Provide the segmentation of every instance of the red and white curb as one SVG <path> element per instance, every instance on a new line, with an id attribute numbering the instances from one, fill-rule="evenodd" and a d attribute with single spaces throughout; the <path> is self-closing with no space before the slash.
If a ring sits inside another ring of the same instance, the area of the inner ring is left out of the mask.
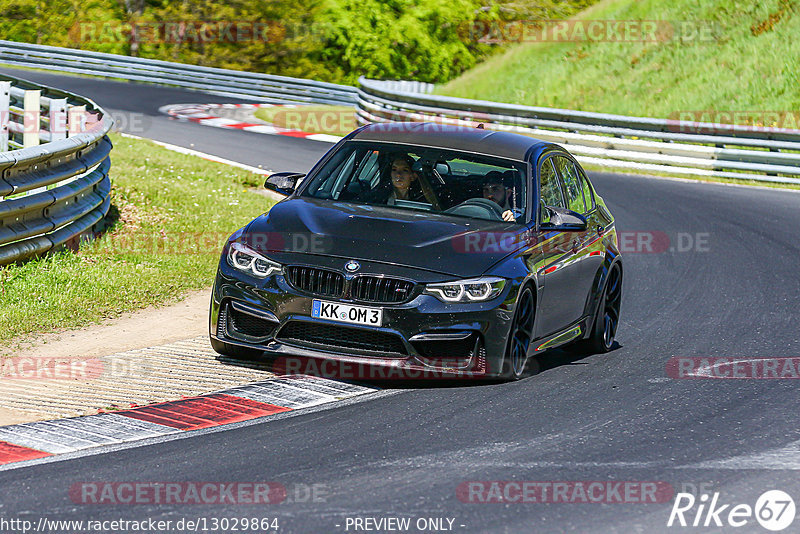
<path id="1" fill-rule="evenodd" d="M 335 143 L 342 139 L 341 137 L 327 134 L 310 133 L 292 129 L 288 129 L 266 124 L 261 124 L 221 117 L 217 111 L 221 109 L 229 110 L 236 109 L 255 109 L 263 107 L 275 107 L 279 105 L 267 104 L 173 104 L 160 107 L 159 111 L 179 120 L 194 122 L 202 125 L 223 128 L 273 135 L 279 135 L 331 143 Z M 284 107 L 294 108 L 298 105 L 280 105 Z"/>
<path id="2" fill-rule="evenodd" d="M 116 445 L 156 437 L 209 428 L 267 417 L 275 414 L 313 407 L 377 391 L 378 389 L 321 378 L 306 376 L 287 376 L 236 387 L 201 396 L 149 405 L 126 410 L 59 420 L 36 422 L 0 427 L 0 466 L 109 445 Z"/>

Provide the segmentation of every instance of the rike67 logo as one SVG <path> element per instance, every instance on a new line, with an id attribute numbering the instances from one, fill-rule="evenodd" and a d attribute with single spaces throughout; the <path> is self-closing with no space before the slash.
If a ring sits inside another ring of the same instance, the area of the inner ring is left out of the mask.
<path id="1" fill-rule="evenodd" d="M 677 493 L 667 524 L 668 527 L 676 526 L 687 527 L 732 527 L 736 528 L 750 525 L 751 530 L 753 518 L 764 528 L 771 531 L 782 531 L 791 525 L 794 520 L 796 511 L 794 502 L 791 496 L 780 490 L 772 490 L 764 492 L 757 500 L 754 507 L 744 503 L 737 504 L 720 502 L 720 495 L 717 491 L 710 497 L 705 492 L 698 497 L 690 493 Z"/>

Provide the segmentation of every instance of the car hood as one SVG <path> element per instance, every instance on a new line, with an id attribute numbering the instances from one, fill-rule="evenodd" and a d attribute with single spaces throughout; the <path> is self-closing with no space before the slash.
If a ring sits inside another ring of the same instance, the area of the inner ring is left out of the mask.
<path id="1" fill-rule="evenodd" d="M 249 224 L 242 238 L 254 249 L 282 263 L 288 264 L 304 262 L 297 254 L 335 257 L 396 265 L 462 277 L 478 276 L 500 260 L 524 246 L 525 227 L 504 222 L 484 221 L 411 210 L 296 197 L 282 201 Z"/>

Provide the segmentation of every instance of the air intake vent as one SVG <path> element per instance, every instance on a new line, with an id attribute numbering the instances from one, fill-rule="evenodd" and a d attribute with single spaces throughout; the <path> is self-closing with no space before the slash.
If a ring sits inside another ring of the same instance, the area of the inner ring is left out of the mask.
<path id="1" fill-rule="evenodd" d="M 278 323 L 245 311 L 246 308 L 239 305 L 229 303 L 224 309 L 228 335 L 234 338 L 238 338 L 248 341 L 253 341 L 250 338 L 262 339 L 272 335 Z M 219 319 L 223 319 L 222 313 Z"/>
<path id="2" fill-rule="evenodd" d="M 335 348 L 343 352 L 347 352 L 374 357 L 398 357 L 405 356 L 407 352 L 401 339 L 395 335 L 377 331 L 357 328 L 300 321 L 289 321 L 280 331 L 277 336 L 277 340 L 307 346 L 324 350 Z"/>

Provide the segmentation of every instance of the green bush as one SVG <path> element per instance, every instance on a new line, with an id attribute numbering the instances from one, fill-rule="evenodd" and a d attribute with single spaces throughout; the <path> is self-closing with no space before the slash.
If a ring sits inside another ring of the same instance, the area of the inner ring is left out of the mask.
<path id="1" fill-rule="evenodd" d="M 501 47 L 479 43 L 471 29 L 473 21 L 485 23 L 496 20 L 567 17 L 597 0 L 497 0 L 255 0 L 87 0 L 0 0 L 0 36 L 9 40 L 69 47 L 203 65 L 353 84 L 360 75 L 381 79 L 411 79 L 439 83 L 452 79 L 498 51 Z M 181 42 L 131 38 L 131 27 L 151 28 L 158 24 L 180 22 L 237 21 L 266 23 L 265 38 L 236 42 L 187 38 Z"/>

